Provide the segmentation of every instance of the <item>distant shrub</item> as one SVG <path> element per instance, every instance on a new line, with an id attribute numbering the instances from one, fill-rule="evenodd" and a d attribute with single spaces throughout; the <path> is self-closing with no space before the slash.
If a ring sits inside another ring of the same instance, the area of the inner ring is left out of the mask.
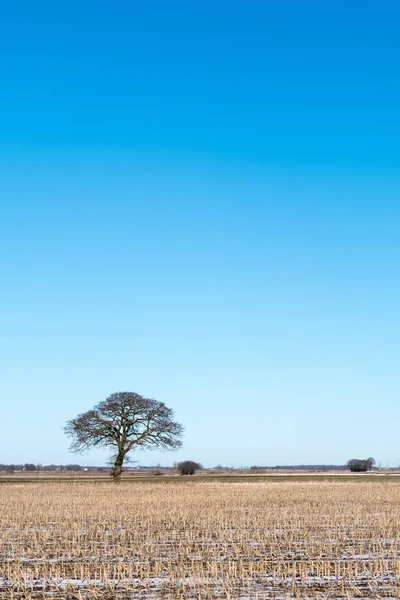
<path id="1" fill-rule="evenodd" d="M 198 463 L 193 461 L 188 460 L 186 461 L 180 462 L 177 464 L 177 468 L 180 474 L 183 475 L 192 475 L 198 470 L 202 468 L 202 465 Z"/>
<path id="2" fill-rule="evenodd" d="M 353 472 L 366 472 L 370 470 L 371 470 L 375 463 L 374 459 L 370 457 L 371 458 L 365 459 L 352 459 L 347 462 L 347 467 Z"/>

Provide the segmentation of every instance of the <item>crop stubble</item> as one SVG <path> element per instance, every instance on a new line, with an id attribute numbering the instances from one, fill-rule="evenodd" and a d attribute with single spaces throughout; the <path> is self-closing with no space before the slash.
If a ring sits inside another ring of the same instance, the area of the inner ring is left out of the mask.
<path id="1" fill-rule="evenodd" d="M 231 598 L 366 598 L 399 597 L 400 555 L 400 483 L 336 482 L 277 483 L 273 482 L 233 483 L 194 481 L 174 484 L 154 483 L 121 484 L 71 483 L 5 484 L 0 486 L 1 530 L 0 599 L 36 599 L 38 598 L 71 599 L 179 598 L 192 599 Z"/>

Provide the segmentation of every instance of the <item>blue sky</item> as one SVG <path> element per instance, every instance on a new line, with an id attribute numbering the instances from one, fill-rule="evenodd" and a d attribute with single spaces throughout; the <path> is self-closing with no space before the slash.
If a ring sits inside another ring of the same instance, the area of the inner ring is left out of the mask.
<path id="1" fill-rule="evenodd" d="M 63 423 L 116 391 L 132 390 L 166 402 L 186 428 L 183 450 L 175 453 L 136 453 L 140 464 L 169 464 L 188 457 L 209 466 L 220 464 L 342 463 L 354 456 L 373 456 L 383 464 L 400 462 L 397 426 L 400 415 L 398 367 L 400 344 L 399 222 L 400 162 L 398 2 L 279 2 L 90 2 L 15 2 L 1 8 L 0 193 L 1 206 L 0 385 L 3 423 L 0 462 L 74 462 L 104 464 L 107 454 L 99 450 L 80 458 L 69 454 Z"/>

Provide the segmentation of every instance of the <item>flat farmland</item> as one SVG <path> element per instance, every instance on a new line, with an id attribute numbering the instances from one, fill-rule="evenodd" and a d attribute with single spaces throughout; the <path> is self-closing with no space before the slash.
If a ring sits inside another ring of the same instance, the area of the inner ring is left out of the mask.
<path id="1" fill-rule="evenodd" d="M 400 598 L 400 484 L 396 481 L 359 481 L 273 481 L 225 482 L 217 481 L 141 482 L 120 484 L 84 482 L 3 483 L 0 487 L 1 554 L 0 561 L 0 599 L 126 599 L 130 598 L 165 599 L 331 598 Z"/>

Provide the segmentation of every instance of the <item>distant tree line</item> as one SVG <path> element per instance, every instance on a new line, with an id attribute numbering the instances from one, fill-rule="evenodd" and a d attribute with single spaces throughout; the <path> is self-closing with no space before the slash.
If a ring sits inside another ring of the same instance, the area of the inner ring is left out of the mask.
<path id="1" fill-rule="evenodd" d="M 261 471 L 275 471 L 279 470 L 286 471 L 306 470 L 311 471 L 347 470 L 349 469 L 353 472 L 366 472 L 372 469 L 375 465 L 375 460 L 371 457 L 366 459 L 351 459 L 344 465 L 298 465 L 266 466 L 254 465 L 249 468 L 250 471 L 255 473 Z M 62 465 L 50 464 L 46 465 L 29 463 L 21 464 L 4 464 L 0 463 L 0 472 L 5 472 L 9 473 L 18 472 L 66 472 L 93 471 L 108 471 L 109 467 L 88 466 L 84 466 L 77 464 L 70 464 Z M 171 470 L 175 469 L 182 475 L 192 475 L 198 470 L 203 468 L 201 464 L 191 460 L 188 460 L 177 463 L 172 467 L 162 467 L 163 470 Z M 235 471 L 235 467 L 226 467 L 218 465 L 211 470 Z M 151 467 L 141 466 L 140 469 L 149 470 L 161 470 L 159 465 L 156 467 Z"/>
<path id="2" fill-rule="evenodd" d="M 264 470 L 273 471 L 336 471 L 345 470 L 348 468 L 347 465 L 336 465 L 330 464 L 326 465 L 320 464 L 306 465 L 284 465 L 268 466 L 254 465 L 250 467 L 250 471 L 256 472 Z M 224 467 L 218 466 L 214 469 L 225 469 Z"/>
<path id="3" fill-rule="evenodd" d="M 24 472 L 56 471 L 81 471 L 84 467 L 78 464 L 58 465 L 53 464 L 47 465 L 29 463 L 21 464 L 15 464 L 11 463 L 9 464 L 0 464 L 0 471 L 11 472 L 19 472 L 26 471 Z"/>

